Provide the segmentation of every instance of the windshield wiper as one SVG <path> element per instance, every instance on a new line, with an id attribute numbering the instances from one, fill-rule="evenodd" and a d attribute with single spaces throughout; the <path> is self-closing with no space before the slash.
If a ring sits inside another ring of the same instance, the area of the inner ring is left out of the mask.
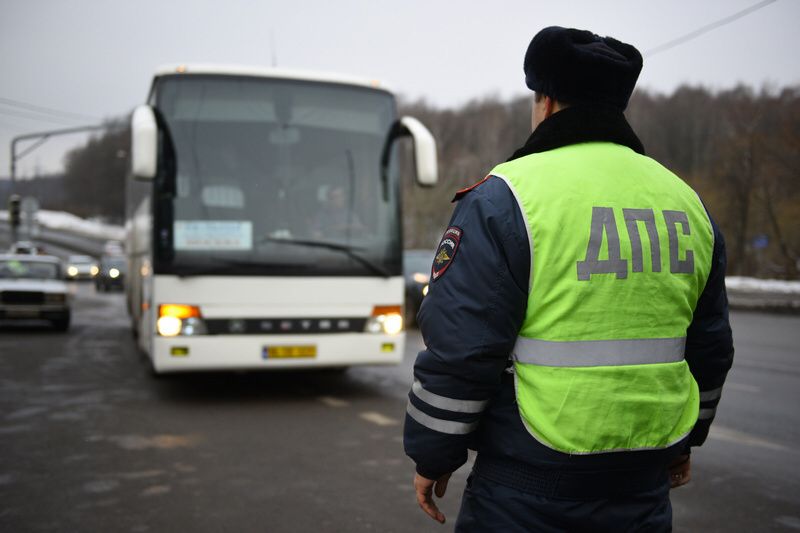
<path id="1" fill-rule="evenodd" d="M 391 273 L 380 265 L 373 262 L 355 252 L 359 248 L 338 243 L 326 241 L 307 240 L 284 238 L 280 238 L 267 236 L 262 238 L 260 242 L 273 242 L 328 249 L 342 252 L 351 258 L 355 260 L 373 272 L 386 278 L 391 277 Z"/>

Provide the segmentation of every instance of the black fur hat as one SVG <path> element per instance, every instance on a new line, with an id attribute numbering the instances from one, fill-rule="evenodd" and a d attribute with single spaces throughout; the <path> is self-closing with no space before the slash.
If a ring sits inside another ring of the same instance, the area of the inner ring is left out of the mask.
<path id="1" fill-rule="evenodd" d="M 552 26 L 539 31 L 533 38 L 527 50 L 524 61 L 524 70 L 526 77 L 526 85 L 532 90 L 570 104 L 603 104 L 622 110 L 626 108 L 642 67 L 643 62 L 640 52 L 633 46 L 609 37 L 601 37 L 589 31 Z"/>

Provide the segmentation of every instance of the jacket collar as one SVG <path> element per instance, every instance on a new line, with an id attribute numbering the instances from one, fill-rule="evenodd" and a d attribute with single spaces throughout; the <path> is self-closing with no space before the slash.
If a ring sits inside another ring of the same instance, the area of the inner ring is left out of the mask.
<path id="1" fill-rule="evenodd" d="M 508 161 L 532 154 L 551 150 L 573 144 L 588 142 L 610 142 L 628 147 L 640 154 L 645 155 L 644 147 L 628 123 L 621 111 L 602 107 L 577 105 L 563 109 L 544 120 L 533 132 L 522 147 L 515 151 Z"/>

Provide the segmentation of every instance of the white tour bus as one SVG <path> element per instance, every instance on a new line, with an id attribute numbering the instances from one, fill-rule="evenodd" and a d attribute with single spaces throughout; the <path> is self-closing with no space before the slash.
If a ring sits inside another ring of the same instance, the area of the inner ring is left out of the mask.
<path id="1" fill-rule="evenodd" d="M 203 370 L 338 367 L 366 364 L 398 364 L 404 351 L 402 252 L 400 184 L 395 140 L 408 135 L 413 142 L 413 167 L 418 185 L 431 186 L 437 179 L 436 145 L 429 131 L 413 117 L 398 118 L 393 94 L 375 82 L 331 75 L 228 66 L 186 65 L 158 69 L 146 104 L 135 109 L 132 119 L 131 179 L 127 180 L 127 246 L 129 273 L 126 285 L 128 305 L 139 344 L 157 373 Z"/>

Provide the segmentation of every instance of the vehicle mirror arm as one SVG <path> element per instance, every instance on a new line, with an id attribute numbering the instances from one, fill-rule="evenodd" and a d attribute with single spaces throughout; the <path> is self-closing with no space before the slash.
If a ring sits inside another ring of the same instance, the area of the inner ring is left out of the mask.
<path id="1" fill-rule="evenodd" d="M 426 187 L 434 186 L 438 178 L 438 169 L 436 143 L 430 131 L 416 118 L 409 116 L 404 116 L 394 122 L 388 133 L 381 157 L 381 175 L 384 201 L 388 201 L 388 168 L 393 143 L 400 137 L 409 136 L 413 142 L 414 169 L 418 185 Z"/>
<path id="2" fill-rule="evenodd" d="M 401 120 L 397 119 L 391 126 L 385 140 L 381 155 L 381 167 L 380 171 L 382 198 L 384 202 L 388 202 L 388 175 L 390 158 L 393 144 L 401 137 L 410 135 L 409 130 L 403 125 Z"/>
<path id="3" fill-rule="evenodd" d="M 163 172 L 159 173 L 162 181 L 162 185 L 161 189 L 162 195 L 173 198 L 176 194 L 177 159 L 175 153 L 175 147 L 170 127 L 160 109 L 153 107 L 153 112 L 158 128 L 162 135 L 163 143 L 162 141 Z"/>

